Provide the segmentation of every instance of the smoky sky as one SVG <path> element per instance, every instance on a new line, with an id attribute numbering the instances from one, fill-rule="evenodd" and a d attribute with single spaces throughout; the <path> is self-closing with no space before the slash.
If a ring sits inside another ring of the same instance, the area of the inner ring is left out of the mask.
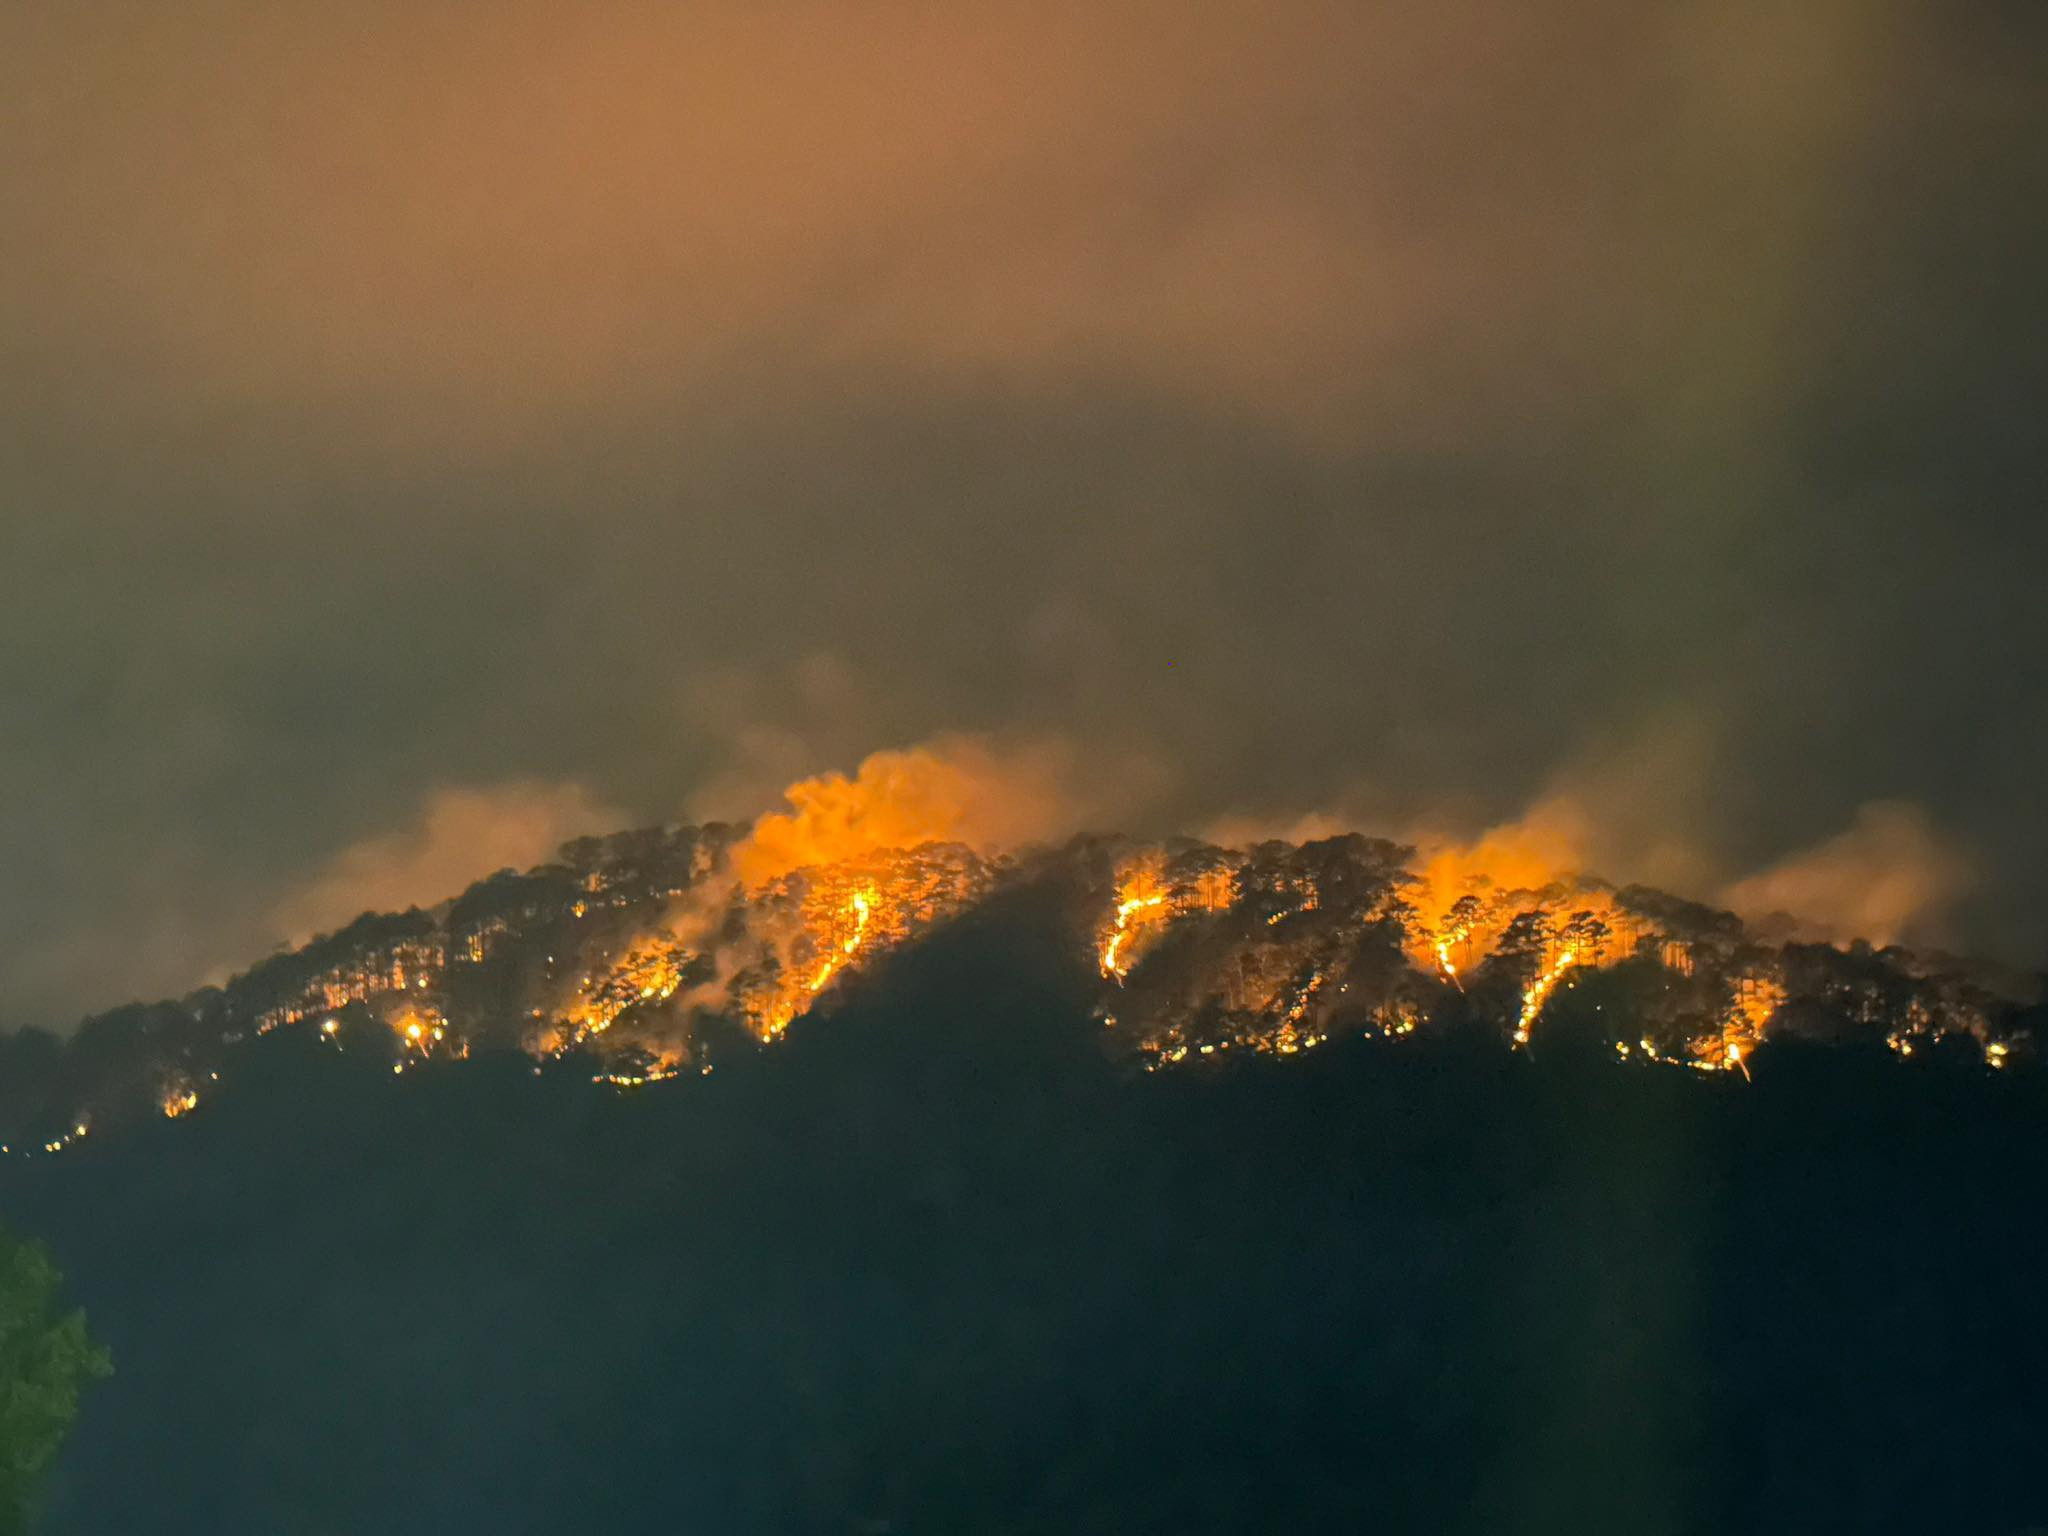
<path id="1" fill-rule="evenodd" d="M 287 937 L 305 892 L 371 850 L 509 804 L 519 835 L 477 834 L 477 874 L 553 835 L 741 805 L 768 783 L 949 730 L 1061 742 L 1148 827 L 1345 806 L 1389 820 L 1507 817 L 1561 778 L 1593 781 L 1637 841 L 1669 829 L 1720 880 L 1839 835 L 1870 802 L 1910 804 L 1976 872 L 1955 937 L 2025 963 L 2048 959 L 2048 703 L 2041 429 L 2048 26 L 2032 4 L 1299 3 L 1138 5 L 32 4 L 6 0 L 0 33 L 0 1021 L 58 1024 L 138 992 L 178 991 Z"/>

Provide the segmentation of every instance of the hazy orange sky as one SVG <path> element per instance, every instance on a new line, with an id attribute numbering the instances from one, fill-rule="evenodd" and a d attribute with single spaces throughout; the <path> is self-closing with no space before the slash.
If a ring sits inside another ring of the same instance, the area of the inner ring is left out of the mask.
<path id="1" fill-rule="evenodd" d="M 2039 639 L 2042 351 L 2044 24 L 2039 6 L 1994 3 L 1185 5 L 102 4 L 0 8 L 0 1023 L 48 1022 L 254 957 L 351 855 L 505 807 L 507 858 L 589 814 L 640 821 L 757 804 L 764 786 L 948 730 L 1006 730 L 1144 792 L 1094 797 L 1164 825 L 1352 804 L 1399 827 L 1436 814 L 1479 828 L 1595 765 L 1619 819 L 1684 840 L 1708 879 L 1732 878 L 1844 833 L 1867 803 L 1901 804 L 1980 877 L 1957 922 L 1972 941 L 2038 961 L 2048 913 L 2048 647 Z"/>

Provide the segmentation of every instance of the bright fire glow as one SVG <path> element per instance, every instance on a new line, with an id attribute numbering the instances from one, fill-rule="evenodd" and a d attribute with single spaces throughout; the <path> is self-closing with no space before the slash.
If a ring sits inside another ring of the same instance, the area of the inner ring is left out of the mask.
<path id="1" fill-rule="evenodd" d="M 1675 917 L 1664 905 L 1576 875 L 1585 829 L 1561 800 L 1466 844 L 1436 843 L 1407 871 L 1385 852 L 1354 857 L 1339 842 L 1221 848 L 1181 842 L 1123 849 L 1110 900 L 1100 894 L 1072 937 L 1098 960 L 1102 1020 L 1151 1065 L 1308 1051 L 1338 1033 L 1405 1037 L 1439 1012 L 1485 1009 L 1519 1049 L 1573 971 L 1624 964 L 1627 997 L 1641 984 L 1652 1005 L 1613 1048 L 1621 1059 L 1744 1074 L 1785 1008 L 1788 984 L 1814 995 L 1806 970 L 1742 933 Z M 1056 762 L 1014 770 L 971 741 L 871 756 L 853 777 L 829 774 L 791 787 L 786 812 L 761 818 L 744 838 L 722 831 L 695 842 L 689 865 L 650 882 L 610 856 L 583 871 L 580 896 L 388 938 L 325 955 L 243 1018 L 258 1035 L 299 1022 L 336 1050 L 356 1044 L 358 1018 L 391 1029 L 399 1076 L 426 1059 L 468 1054 L 463 1029 L 494 1027 L 461 982 L 465 969 L 502 956 L 508 983 L 546 982 L 523 1021 L 536 1056 L 558 1056 L 612 1032 L 593 1052 L 595 1080 L 626 1089 L 709 1068 L 695 1033 L 701 1021 L 722 1017 L 772 1042 L 846 976 L 970 905 L 1036 855 L 1011 863 L 994 850 L 1062 827 Z M 1896 1006 L 1840 982 L 1825 1001 L 1876 1025 L 1901 1057 L 1948 1036 L 1973 1035 L 1992 1070 L 2031 1060 L 2027 1045 L 2002 1041 L 1994 1015 L 1941 989 L 1956 979 L 1906 972 L 1908 1000 Z M 168 1119 L 191 1113 L 199 1094 L 181 1073 L 160 1081 L 154 1105 Z M 83 1120 L 45 1147 L 60 1151 L 88 1133 Z M 1190 944 L 1165 946 L 1161 936 L 1185 920 Z"/>
<path id="2" fill-rule="evenodd" d="M 1555 959 L 1525 990 L 1513 1041 L 1518 1048 L 1529 1043 L 1534 1023 L 1557 986 L 1566 974 L 1580 962 L 1575 948 L 1567 946 L 1560 950 Z"/>
<path id="3" fill-rule="evenodd" d="M 558 1051 L 605 1033 L 628 1008 L 664 1003 L 680 989 L 692 952 L 666 934 L 648 936 L 632 943 L 618 959 L 603 970 L 586 973 L 578 980 L 576 997 L 567 1011 L 567 1038 L 556 1036 L 553 1048 Z"/>
<path id="4" fill-rule="evenodd" d="M 1152 922 L 1155 916 L 1164 918 L 1168 897 L 1157 866 L 1147 863 L 1127 872 L 1120 882 L 1112 925 L 1104 936 L 1098 957 L 1102 975 L 1120 980 L 1128 973 L 1129 961 L 1124 951 L 1139 930 Z"/>
<path id="5" fill-rule="evenodd" d="M 427 1058 L 448 1047 L 450 1031 L 447 1020 L 433 1007 L 408 1001 L 389 1021 L 401 1050 L 411 1056 Z M 466 1047 L 458 1043 L 450 1053 L 459 1057 L 467 1055 Z"/>
<path id="6" fill-rule="evenodd" d="M 1691 1041 L 1686 1048 L 1695 1065 L 1705 1069 L 1740 1072 L 1749 1078 L 1748 1056 L 1763 1039 L 1770 1022 L 1787 999 L 1783 986 L 1767 977 L 1745 976 L 1739 980 L 1718 1032 Z"/>
<path id="7" fill-rule="evenodd" d="M 843 962 L 850 959 L 857 952 L 866 937 L 875 899 L 873 891 L 859 891 L 850 898 L 847 909 L 854 919 L 852 931 L 840 942 L 838 953 L 829 955 L 821 964 L 810 984 L 810 991 L 814 994 L 821 990 Z"/>
<path id="8" fill-rule="evenodd" d="M 711 1004 L 736 1004 L 759 1039 L 777 1040 L 824 990 L 856 965 L 897 946 L 974 899 L 988 887 L 988 867 L 971 851 L 959 845 L 929 844 L 915 848 L 799 871 L 748 897 L 745 941 L 731 986 L 720 983 L 704 999 Z"/>
<path id="9" fill-rule="evenodd" d="M 1462 990 L 1463 986 L 1457 966 L 1451 956 L 1452 945 L 1462 939 L 1464 935 L 1460 934 L 1455 937 L 1447 936 L 1438 936 L 1434 946 L 1438 969 L 1441 976 Z"/>

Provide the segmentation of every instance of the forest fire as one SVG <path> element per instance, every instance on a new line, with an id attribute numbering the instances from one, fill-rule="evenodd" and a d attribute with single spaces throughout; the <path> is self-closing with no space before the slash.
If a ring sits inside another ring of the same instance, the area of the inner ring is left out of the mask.
<path id="1" fill-rule="evenodd" d="M 824 992 L 856 966 L 892 949 L 983 895 L 991 879 L 987 864 L 969 849 L 957 844 L 930 843 L 907 849 L 882 851 L 837 863 L 800 869 L 747 896 L 738 913 L 745 938 L 736 948 L 743 960 L 728 989 L 758 1040 L 774 1041 Z"/>
<path id="2" fill-rule="evenodd" d="M 1154 913 L 1163 918 L 1168 896 L 1154 867 L 1142 866 L 1124 877 L 1119 883 L 1113 920 L 1101 946 L 1099 962 L 1102 974 L 1120 981 L 1128 967 L 1128 959 L 1121 953 L 1137 931 Z"/>
<path id="3" fill-rule="evenodd" d="M 673 996 L 682 984 L 692 952 L 662 935 L 646 937 L 632 944 L 618 960 L 603 971 L 586 972 L 577 979 L 577 994 L 566 1015 L 568 1028 L 560 1044 L 561 1048 L 582 1043 L 606 1032 L 625 1011 L 636 1006 L 660 1004 Z"/>
<path id="4" fill-rule="evenodd" d="M 1764 1040 L 1771 1022 L 1788 999 L 1785 987 L 1768 977 L 1744 976 L 1735 982 L 1733 995 L 1717 1030 L 1690 1041 L 1687 1047 L 1695 1065 L 1711 1070 L 1740 1071 L 1746 1079 L 1751 1076 L 1747 1059 Z"/>
<path id="5" fill-rule="evenodd" d="M 837 954 L 828 954 L 810 983 L 809 990 L 814 994 L 822 989 L 843 962 L 852 958 L 864 940 L 876 899 L 872 891 L 864 890 L 855 893 L 849 900 L 847 910 L 853 921 L 852 931 L 840 942 Z"/>
<path id="6" fill-rule="evenodd" d="M 402 1054 L 424 1060 L 443 1050 L 457 1056 L 466 1055 L 466 1050 L 459 1041 L 450 1047 L 448 1021 L 435 1007 L 408 1002 L 390 1017 L 389 1024 Z"/>
<path id="7" fill-rule="evenodd" d="M 1553 961 L 1538 976 L 1524 992 L 1520 1011 L 1512 1037 L 1515 1047 L 1526 1047 L 1529 1043 L 1534 1025 L 1551 995 L 1565 975 L 1580 963 L 1579 953 L 1573 948 L 1568 946 L 1561 950 Z"/>
<path id="8" fill-rule="evenodd" d="M 1138 948 L 1183 916 L 1227 911 L 1238 900 L 1241 856 L 1220 848 L 1207 850 L 1190 864 L 1184 854 L 1179 866 L 1171 869 L 1164 849 L 1150 849 L 1125 862 L 1116 878 L 1114 906 L 1096 941 L 1097 967 L 1104 978 L 1120 982 L 1136 961 Z M 1303 898 L 1311 907 L 1314 900 L 1312 891 Z"/>
<path id="9" fill-rule="evenodd" d="M 866 940 L 878 898 L 872 887 L 856 891 L 834 909 L 821 914 L 807 913 L 798 931 L 787 941 L 788 967 L 778 966 L 775 982 L 749 1004 L 757 1034 L 764 1040 L 778 1039 L 811 999 L 817 996 L 860 949 Z M 810 962 L 805 957 L 817 957 L 807 980 L 793 981 L 800 973 L 796 968 Z"/>
<path id="10" fill-rule="evenodd" d="M 1203 856 L 1229 864 L 1215 903 L 1193 903 L 1165 850 L 1150 850 L 1122 864 L 1096 942 L 1097 969 L 1126 996 L 1102 1020 L 1129 1029 L 1154 1067 L 1259 1052 L 1294 1055 L 1344 1030 L 1388 1039 L 1408 1037 L 1434 1016 L 1490 1017 L 1510 1050 L 1527 1049 L 1557 997 L 1583 975 L 1611 972 L 1617 983 L 1573 1020 L 1575 1031 L 1609 1029 L 1617 1058 L 1751 1075 L 1753 1058 L 1795 999 L 1781 951 L 1755 943 L 1735 917 L 1647 890 L 1622 890 L 1546 866 L 1524 847 L 1507 859 L 1513 882 L 1490 876 L 1467 849 L 1423 862 L 1427 876 L 1408 872 L 1409 849 L 1341 837 L 1321 844 L 1267 844 L 1248 851 L 1210 850 Z M 1994 1069 L 2011 1059 L 2012 1045 L 1992 1038 L 1982 997 L 1950 978 L 1930 977 L 1893 1048 L 1910 1056 L 1914 1037 L 1973 1036 Z M 1886 1007 L 1881 993 L 1838 976 L 1826 981 L 1829 1010 L 1848 1004 L 1873 1024 Z M 1200 910 L 1213 914 L 1201 937 L 1164 949 L 1158 937 Z M 1801 950 L 1806 964 L 1838 969 L 1837 950 Z M 1902 977 L 1889 985 L 1903 996 L 1922 989 Z M 1619 1010 L 1609 1026 L 1598 1019 L 1610 1004 Z M 1638 1040 L 1633 1025 L 1657 1024 Z"/>
<path id="11" fill-rule="evenodd" d="M 1407 1041 L 1440 1027 L 1492 1033 L 1510 1051 L 1525 1051 L 1539 1032 L 1597 1037 L 1608 1059 L 1749 1076 L 1766 1070 L 1764 1046 L 1784 1031 L 1878 1037 L 1903 1061 L 1972 1052 L 1993 1071 L 2033 1059 L 2032 1017 L 1942 957 L 1760 940 L 1731 915 L 1640 887 L 1616 888 L 1570 871 L 1544 839 L 1518 827 L 1420 857 L 1412 848 L 1355 835 L 1244 847 L 1079 838 L 1059 848 L 1010 855 L 983 830 L 1043 824 L 1043 804 L 1009 805 L 1010 783 L 986 754 L 878 754 L 854 774 L 793 786 L 789 811 L 742 829 L 675 827 L 578 841 L 557 864 L 484 882 L 435 913 L 374 914 L 194 999 L 165 1005 L 136 1041 L 153 1059 L 183 1062 L 144 1102 L 165 1119 L 190 1114 L 222 1051 L 298 1026 L 335 1052 L 387 1041 L 393 1074 L 479 1050 L 523 1048 L 541 1068 L 579 1052 L 593 1081 L 625 1090 L 709 1071 L 718 1050 L 779 1041 L 836 990 L 1002 888 L 1038 880 L 1065 892 L 1076 950 L 1097 985 L 1105 1049 L 1156 1069 L 1306 1053 L 1340 1037 Z M 0 1079 L 30 1114 L 0 1106 L 9 1145 L 63 1151 L 113 1098 L 103 1091 L 29 1100 L 19 1071 Z M 1583 1006 L 1560 1011 L 1558 999 L 1599 977 Z"/>

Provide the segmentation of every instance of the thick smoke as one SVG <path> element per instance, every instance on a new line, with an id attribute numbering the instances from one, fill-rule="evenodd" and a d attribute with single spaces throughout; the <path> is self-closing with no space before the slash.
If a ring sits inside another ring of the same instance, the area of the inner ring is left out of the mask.
<path id="1" fill-rule="evenodd" d="M 279 904 L 274 915 L 279 928 L 296 942 L 339 926 L 366 911 L 395 911 L 445 900 L 484 875 L 501 868 L 525 869 L 545 861 L 569 838 L 622 826 L 622 814 L 600 803 L 583 785 L 526 780 L 491 786 L 441 788 L 430 794 L 411 826 L 363 840 L 341 851 L 323 870 Z"/>
<path id="2" fill-rule="evenodd" d="M 1184 764 L 1177 830 L 1226 805 L 1325 806 L 1348 774 L 1374 778 L 1392 831 L 1441 802 L 1465 839 L 1522 804 L 1600 729 L 1672 698 L 1730 718 L 1708 889 L 1831 831 L 1869 797 L 1909 795 L 1984 851 L 1983 901 L 1957 916 L 1970 942 L 2036 957 L 2048 900 L 2048 835 L 2032 810 L 2048 759 L 2048 712 L 2024 619 L 2044 556 L 2031 313 L 2043 263 L 2041 6 L 1821 0 L 1795 7 L 1407 0 L 1377 5 L 610 5 L 141 5 L 0 7 L 0 206 L 36 214 L 0 251 L 0 488 L 9 504 L 0 593 L 0 1018 L 62 1020 L 140 990 L 175 988 L 267 941 L 276 896 L 440 784 L 573 779 L 649 824 L 698 786 L 706 815 L 748 815 L 775 785 L 947 727 L 1045 732 Z M 726 669 L 767 676 L 829 650 L 867 693 L 843 710 L 826 671 L 786 719 L 754 712 L 728 765 L 690 689 Z"/>
<path id="3" fill-rule="evenodd" d="M 1072 752 L 1046 741 L 999 745 L 986 738 L 949 734 L 915 746 L 872 753 L 850 775 L 835 771 L 800 779 L 781 791 L 785 808 L 761 814 L 712 877 L 698 886 L 669 916 L 669 938 L 705 956 L 711 973 L 680 995 L 683 1012 L 743 1010 L 758 1033 L 773 1035 L 864 945 L 872 948 L 898 941 L 919 923 L 937 916 L 980 880 L 980 856 L 1059 836 L 1084 824 L 1090 802 L 1077 792 Z"/>
<path id="4" fill-rule="evenodd" d="M 1918 805 L 1887 800 L 1864 805 L 1844 832 L 1729 885 L 1722 893 L 1723 902 L 1750 920 L 1805 936 L 1841 941 L 1858 938 L 1881 944 L 1901 941 L 1944 942 L 1949 912 L 1974 884 L 1973 865 Z"/>
<path id="5" fill-rule="evenodd" d="M 1901 800 L 1869 801 L 1842 832 L 1751 870 L 1730 869 L 1709 850 L 1734 842 L 1729 828 L 1711 826 L 1699 808 L 1698 759 L 1688 750 L 1659 754 L 1646 765 L 1624 753 L 1611 763 L 1587 762 L 1560 776 L 1520 814 L 1473 831 L 1458 831 L 1460 817 L 1451 809 L 1388 823 L 1348 806 L 1279 818 L 1231 817 L 1210 823 L 1205 833 L 1220 843 L 1242 846 L 1270 837 L 1295 842 L 1353 831 L 1394 836 L 1417 849 L 1415 870 L 1426 882 L 1419 898 L 1426 917 L 1436 920 L 1450 901 L 1469 889 L 1532 890 L 1577 877 L 1646 884 L 1712 899 L 1772 934 L 1841 943 L 1950 942 L 1952 913 L 1978 883 L 1974 862 L 1921 805 Z"/>
<path id="6" fill-rule="evenodd" d="M 1059 746 L 1027 745 L 1000 753 L 985 739 L 948 735 L 917 747 L 873 753 L 850 776 L 835 772 L 799 781 L 784 791 L 790 809 L 761 817 L 733 856 L 734 871 L 748 888 L 757 888 L 805 866 L 836 863 L 931 842 L 961 843 L 982 851 L 1010 848 L 1077 829 L 1085 813 L 1085 802 L 1075 793 L 1071 755 Z"/>

